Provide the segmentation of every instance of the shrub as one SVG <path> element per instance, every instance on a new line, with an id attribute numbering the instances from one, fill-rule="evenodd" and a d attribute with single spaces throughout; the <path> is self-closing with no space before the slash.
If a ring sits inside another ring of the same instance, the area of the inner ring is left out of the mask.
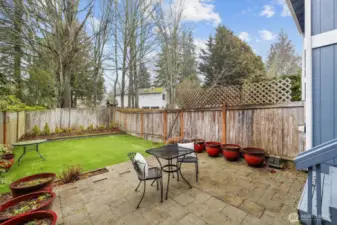
<path id="1" fill-rule="evenodd" d="M 65 131 L 67 133 L 72 133 L 73 129 L 71 128 L 66 128 Z"/>
<path id="2" fill-rule="evenodd" d="M 55 133 L 58 134 L 63 133 L 63 129 L 58 127 L 55 128 Z"/>
<path id="3" fill-rule="evenodd" d="M 51 131 L 50 133 L 50 129 L 48 123 L 46 123 L 44 127 L 44 130 L 43 131 L 45 135 L 50 135 Z"/>
<path id="4" fill-rule="evenodd" d="M 106 128 L 105 125 L 101 125 L 99 126 L 98 127 L 99 130 L 104 130 Z"/>
<path id="5" fill-rule="evenodd" d="M 91 124 L 86 128 L 89 130 L 94 130 L 94 128 L 93 124 Z"/>
<path id="6" fill-rule="evenodd" d="M 82 126 L 79 126 L 78 132 L 81 133 L 83 133 L 85 130 L 84 126 L 80 125 Z"/>
<path id="7" fill-rule="evenodd" d="M 118 128 L 118 124 L 114 122 L 113 121 L 110 125 L 111 130 L 112 129 L 114 129 Z"/>
<path id="8" fill-rule="evenodd" d="M 83 171 L 82 167 L 81 167 L 78 165 L 74 166 L 72 166 L 65 169 L 62 172 L 59 176 L 59 179 L 64 183 L 69 183 L 74 182 L 80 179 L 81 172 Z"/>
<path id="9" fill-rule="evenodd" d="M 32 136 L 39 136 L 41 132 L 39 127 L 36 125 L 35 125 L 32 130 L 31 132 Z"/>

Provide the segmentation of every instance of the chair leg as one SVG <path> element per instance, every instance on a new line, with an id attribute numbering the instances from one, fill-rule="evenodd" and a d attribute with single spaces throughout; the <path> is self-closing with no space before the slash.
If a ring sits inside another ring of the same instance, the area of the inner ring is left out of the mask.
<path id="1" fill-rule="evenodd" d="M 198 162 L 195 163 L 196 169 L 196 182 L 198 182 L 198 178 L 199 170 Z"/>
<path id="2" fill-rule="evenodd" d="M 159 183 L 158 179 L 156 179 L 157 183 L 156 181 L 157 190 L 159 190 Z"/>
<path id="3" fill-rule="evenodd" d="M 161 204 L 163 201 L 163 179 L 161 176 L 160 180 L 161 194 Z"/>
<path id="4" fill-rule="evenodd" d="M 135 190 L 136 191 L 137 191 L 139 186 L 140 186 L 141 182 L 141 180 Z"/>
<path id="5" fill-rule="evenodd" d="M 179 181 L 179 172 L 177 170 L 177 181 Z M 178 160 L 177 159 L 177 164 L 175 165 L 179 166 Z"/>
<path id="6" fill-rule="evenodd" d="M 142 197 L 140 201 L 137 206 L 137 210 L 138 209 L 145 195 L 146 187 L 146 180 L 144 180 L 144 189 Z"/>
<path id="7" fill-rule="evenodd" d="M 152 187 L 153 185 L 156 180 L 153 180 L 153 182 L 151 184 Z"/>

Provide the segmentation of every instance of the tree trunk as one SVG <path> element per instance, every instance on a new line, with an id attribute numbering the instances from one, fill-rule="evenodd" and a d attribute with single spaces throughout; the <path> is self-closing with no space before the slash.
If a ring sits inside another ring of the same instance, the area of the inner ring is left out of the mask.
<path id="1" fill-rule="evenodd" d="M 14 77 L 17 87 L 16 91 L 16 95 L 20 100 L 22 97 L 22 89 L 21 68 L 22 49 L 21 44 L 22 46 L 22 37 L 21 39 L 22 31 L 22 14 L 21 7 L 23 3 L 23 1 L 21 0 L 20 1 L 16 1 L 14 2 L 15 6 L 15 15 L 14 28 L 16 32 L 15 37 L 15 42 L 14 49 L 15 53 L 14 58 Z"/>

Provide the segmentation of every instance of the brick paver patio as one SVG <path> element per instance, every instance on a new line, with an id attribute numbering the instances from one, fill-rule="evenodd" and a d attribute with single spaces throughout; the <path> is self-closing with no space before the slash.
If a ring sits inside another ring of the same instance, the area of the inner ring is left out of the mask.
<path id="1" fill-rule="evenodd" d="M 178 183 L 176 178 L 170 181 L 169 199 L 160 204 L 160 192 L 148 182 L 145 197 L 139 209 L 135 209 L 142 193 L 142 186 L 138 192 L 133 191 L 139 182 L 130 162 L 126 162 L 108 167 L 109 172 L 70 184 L 64 185 L 56 189 L 57 197 L 52 209 L 59 215 L 58 224 L 71 225 L 90 225 L 135 224 L 139 225 L 148 224 L 197 224 L 239 224 L 243 225 L 264 224 L 290 224 L 288 217 L 290 213 L 296 213 L 296 208 L 306 177 L 305 173 L 287 170 L 283 171 L 277 170 L 273 173 L 263 168 L 249 168 L 242 159 L 240 162 L 226 162 L 223 157 L 215 158 L 209 158 L 206 153 L 199 154 L 200 164 L 199 182 L 195 183 L 195 173 L 193 165 L 184 164 L 182 170 L 185 177 L 194 186 L 191 190 L 181 179 Z M 156 160 L 152 157 L 147 157 L 151 166 L 158 166 Z M 164 183 L 165 189 L 167 180 L 164 175 Z"/>

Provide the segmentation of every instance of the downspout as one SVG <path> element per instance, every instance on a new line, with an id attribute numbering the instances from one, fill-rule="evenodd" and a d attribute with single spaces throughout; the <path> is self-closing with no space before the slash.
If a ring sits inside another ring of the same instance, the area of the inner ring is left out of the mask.
<path id="1" fill-rule="evenodd" d="M 312 19 L 311 12 L 312 4 L 312 0 L 305 0 L 305 38 L 306 60 L 306 101 L 305 105 L 306 123 L 306 150 L 308 150 L 312 148 L 313 144 L 313 105 L 312 82 L 312 27 L 311 23 Z"/>

